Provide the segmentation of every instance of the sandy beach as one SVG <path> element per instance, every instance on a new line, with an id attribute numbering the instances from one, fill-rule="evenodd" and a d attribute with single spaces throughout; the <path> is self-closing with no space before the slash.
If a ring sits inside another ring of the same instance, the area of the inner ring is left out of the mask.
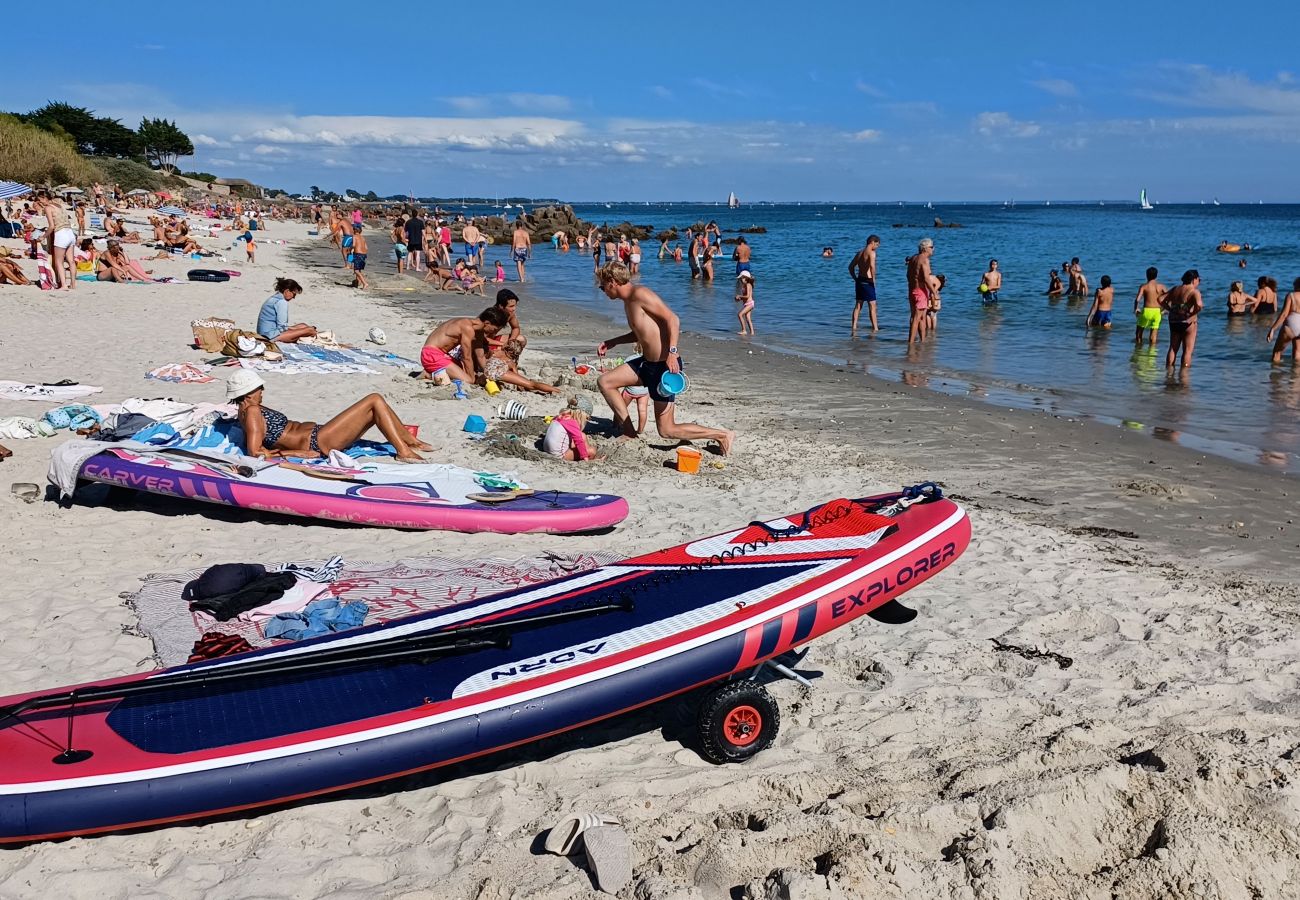
<path id="1" fill-rule="evenodd" d="M 800 669 L 815 684 L 773 683 L 784 717 L 777 744 L 742 766 L 711 766 L 691 748 L 692 711 L 687 698 L 451 769 L 245 817 L 0 851 L 0 898 L 567 898 L 603 896 L 576 861 L 541 853 L 539 835 L 570 809 L 604 810 L 621 819 L 633 843 L 633 880 L 619 896 L 649 900 L 700 898 L 1277 898 L 1300 895 L 1299 646 L 1293 560 L 1300 538 L 1290 516 L 1295 480 L 1113 427 L 977 403 L 742 344 L 686 335 L 692 386 L 679 416 L 739 432 L 732 457 L 708 454 L 698 477 L 670 470 L 671 446 L 653 435 L 622 447 L 597 434 L 608 461 L 582 466 L 470 442 L 460 429 L 466 413 L 488 416 L 500 401 L 475 388 L 466 402 L 393 369 L 378 375 L 266 375 L 273 403 L 297 420 L 323 420 L 369 391 L 381 391 L 445 463 L 517 470 L 529 484 L 625 495 L 632 515 L 609 533 L 576 537 L 409 532 L 289 520 L 146 497 L 124 504 L 91 487 L 67 510 L 50 500 L 27 504 L 10 495 L 9 483 L 44 481 L 54 437 L 5 442 L 14 455 L 0 464 L 8 622 L 0 642 L 5 694 L 152 669 L 153 648 L 122 599 L 147 575 L 219 563 L 344 558 L 375 563 L 432 553 L 470 558 L 603 551 L 631 556 L 830 499 L 934 479 L 970 511 L 975 539 L 954 567 L 906 596 L 921 616 L 903 627 L 864 621 L 816 641 Z M 359 345 L 372 325 L 385 329 L 389 350 L 414 359 L 433 324 L 451 315 L 477 314 L 490 300 L 429 292 L 414 279 L 394 276 L 387 242 L 370 228 L 373 292 L 352 291 L 336 253 L 296 224 L 275 222 L 255 264 L 227 284 L 79 285 L 73 294 L 0 287 L 6 313 L 0 379 L 102 385 L 95 403 L 147 396 L 221 403 L 223 385 L 147 382 L 146 370 L 210 356 L 190 347 L 190 320 L 223 315 L 251 328 L 277 274 L 297 278 L 305 289 L 292 314 Z M 552 375 L 626 327 L 545 298 L 546 286 L 525 285 L 518 315 L 531 341 L 522 365 Z M 48 405 L 0 399 L 0 416 L 40 414 Z M 190 260 L 160 260 L 155 272 L 183 277 Z M 529 395 L 529 409 L 553 414 L 562 403 Z"/>

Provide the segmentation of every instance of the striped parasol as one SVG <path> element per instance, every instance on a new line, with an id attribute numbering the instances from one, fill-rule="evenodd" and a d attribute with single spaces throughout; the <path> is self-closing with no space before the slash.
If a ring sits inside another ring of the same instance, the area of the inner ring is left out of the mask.
<path id="1" fill-rule="evenodd" d="M 186 216 L 186 210 L 173 205 L 157 207 L 157 212 L 170 216 Z"/>
<path id="2" fill-rule="evenodd" d="M 11 181 L 0 181 L 0 199 L 8 199 L 21 196 L 31 192 L 32 189 L 26 185 Z"/>

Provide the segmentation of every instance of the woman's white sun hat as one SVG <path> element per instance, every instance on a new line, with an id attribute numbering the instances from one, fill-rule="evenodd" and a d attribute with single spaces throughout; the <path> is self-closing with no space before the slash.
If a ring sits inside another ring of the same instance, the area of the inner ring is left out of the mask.
<path id="1" fill-rule="evenodd" d="M 255 371 L 241 368 L 233 373 L 227 380 L 226 387 L 226 394 L 227 400 L 236 400 L 264 386 L 264 382 Z"/>

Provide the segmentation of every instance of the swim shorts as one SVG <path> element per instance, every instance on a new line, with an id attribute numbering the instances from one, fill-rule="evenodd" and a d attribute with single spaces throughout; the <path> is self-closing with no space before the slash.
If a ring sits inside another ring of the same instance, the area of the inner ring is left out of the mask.
<path id="1" fill-rule="evenodd" d="M 368 254 L 360 253 L 352 255 L 353 259 L 352 262 L 354 271 L 362 271 L 365 269 L 367 257 Z"/>
<path id="2" fill-rule="evenodd" d="M 855 279 L 855 301 L 858 303 L 874 303 L 877 301 L 876 288 L 873 281 L 869 279 Z"/>
<path id="3" fill-rule="evenodd" d="M 408 249 L 405 243 L 396 243 L 394 246 L 395 253 L 398 258 L 403 258 L 407 257 Z"/>
<path id="4" fill-rule="evenodd" d="M 637 374 L 640 384 L 648 389 L 649 396 L 657 403 L 674 403 L 675 395 L 661 393 L 659 386 L 660 381 L 664 373 L 668 371 L 667 361 L 649 361 L 642 357 L 627 360 L 626 364 Z"/>
<path id="5" fill-rule="evenodd" d="M 736 262 L 736 275 L 738 278 L 741 272 L 750 271 L 752 272 L 750 263 L 746 262 Z"/>
<path id="6" fill-rule="evenodd" d="M 476 256 L 477 246 L 475 243 L 467 243 L 464 244 L 464 255 L 468 257 Z"/>
<path id="7" fill-rule="evenodd" d="M 353 247 L 354 239 L 352 235 L 344 235 L 342 239 L 342 248 L 347 249 Z"/>
<path id="8" fill-rule="evenodd" d="M 446 352 L 435 346 L 430 345 L 422 348 L 420 359 L 423 370 L 431 375 L 436 374 L 446 369 L 454 362 Z"/>
<path id="9" fill-rule="evenodd" d="M 911 292 L 911 298 L 916 309 L 920 310 L 924 310 L 928 309 L 929 303 L 929 293 L 921 288 L 914 288 Z"/>
<path id="10" fill-rule="evenodd" d="M 1137 314 L 1137 324 L 1139 328 L 1146 330 L 1158 330 L 1161 322 L 1162 314 L 1162 310 L 1158 308 L 1143 307 Z"/>
<path id="11" fill-rule="evenodd" d="M 983 300 L 984 305 L 990 305 L 998 303 L 998 292 L 994 290 L 990 290 L 981 295 Z"/>
<path id="12" fill-rule="evenodd" d="M 1099 310 L 1094 316 L 1094 324 L 1097 326 L 1103 326 L 1110 325 L 1112 321 L 1112 310 Z"/>
<path id="13" fill-rule="evenodd" d="M 513 248 L 512 257 L 516 262 L 525 262 L 528 257 L 528 252 L 526 248 Z"/>

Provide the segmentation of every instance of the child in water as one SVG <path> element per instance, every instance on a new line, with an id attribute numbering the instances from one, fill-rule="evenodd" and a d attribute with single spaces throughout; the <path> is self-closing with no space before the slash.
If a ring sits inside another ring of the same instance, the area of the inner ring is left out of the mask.
<path id="1" fill-rule="evenodd" d="M 495 266 L 495 283 L 505 283 L 505 271 L 501 260 L 497 260 Z"/>
<path id="2" fill-rule="evenodd" d="M 752 273 L 747 270 L 742 270 L 737 277 L 739 293 L 735 294 L 735 302 L 743 304 L 738 312 L 741 329 L 738 333 L 742 335 L 756 335 L 751 315 L 755 304 L 754 297 L 754 281 Z"/>
<path id="3" fill-rule="evenodd" d="M 1100 286 L 1095 293 L 1093 303 L 1085 322 L 1085 327 L 1096 326 L 1109 330 L 1112 326 L 1113 287 L 1111 278 L 1107 275 L 1103 275 L 1100 280 Z"/>

